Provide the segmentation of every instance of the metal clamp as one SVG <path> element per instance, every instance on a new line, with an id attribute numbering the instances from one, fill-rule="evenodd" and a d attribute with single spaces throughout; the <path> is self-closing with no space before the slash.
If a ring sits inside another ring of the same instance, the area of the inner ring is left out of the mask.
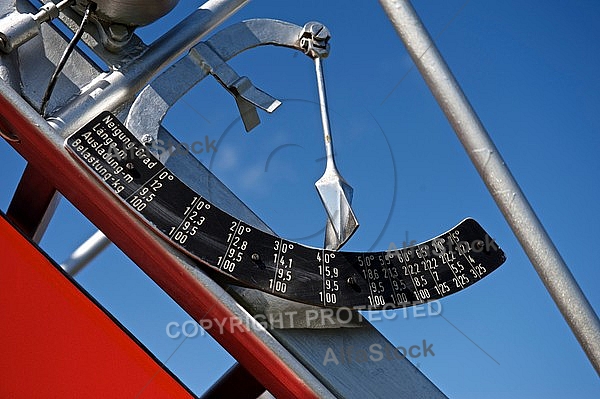
<path id="1" fill-rule="evenodd" d="M 272 45 L 290 48 L 306 53 L 300 42 L 307 36 L 305 28 L 287 22 L 270 19 L 252 19 L 235 24 L 215 34 L 210 39 L 195 46 L 188 55 L 174 64 L 142 90 L 132 105 L 126 120 L 126 126 L 139 138 L 146 134 L 152 140 L 156 140 L 162 120 L 172 105 L 212 71 L 214 76 L 234 95 L 242 116 L 246 115 L 245 124 L 251 125 L 250 116 L 245 107 L 256 106 L 271 112 L 279 105 L 272 97 L 252 86 L 247 78 L 241 77 L 225 63 L 242 52 L 259 46 Z"/>
<path id="2" fill-rule="evenodd" d="M 57 4 L 49 2 L 40 7 L 39 11 L 35 14 L 27 13 L 22 13 L 15 11 L 0 19 L 0 50 L 6 53 L 9 53 L 39 34 L 39 26 L 43 23 L 58 17 L 61 10 L 68 6 L 74 0 L 63 0 Z"/>
<path id="3" fill-rule="evenodd" d="M 190 55 L 196 62 L 200 64 L 205 71 L 210 74 L 229 92 L 234 96 L 237 105 L 246 130 L 248 132 L 258 125 L 260 121 L 256 108 L 257 106 L 267 112 L 271 113 L 281 105 L 281 102 L 254 86 L 246 76 L 241 77 L 206 43 L 200 43 L 190 51 Z"/>
<path id="4" fill-rule="evenodd" d="M 312 58 L 326 58 L 329 54 L 330 47 L 329 44 L 329 40 L 331 37 L 329 30 L 321 23 L 312 21 L 305 24 L 300 40 L 300 45 L 305 53 Z"/>

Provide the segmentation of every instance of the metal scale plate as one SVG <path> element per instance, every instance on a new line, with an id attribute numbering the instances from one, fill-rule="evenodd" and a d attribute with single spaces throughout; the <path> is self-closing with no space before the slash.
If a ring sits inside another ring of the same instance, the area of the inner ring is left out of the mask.
<path id="1" fill-rule="evenodd" d="M 231 216 L 203 198 L 180 180 L 168 169 L 110 112 L 104 112 L 66 139 L 65 147 L 152 228 L 185 253 L 242 285 L 254 288 L 294 301 L 325 307 L 348 307 L 360 309 L 401 308 L 444 297 L 462 290 L 487 276 L 505 261 L 505 254 L 474 219 L 467 219 L 445 233 L 428 241 L 411 247 L 393 248 L 380 252 L 354 252 L 332 251 L 310 247 L 261 231 Z"/>

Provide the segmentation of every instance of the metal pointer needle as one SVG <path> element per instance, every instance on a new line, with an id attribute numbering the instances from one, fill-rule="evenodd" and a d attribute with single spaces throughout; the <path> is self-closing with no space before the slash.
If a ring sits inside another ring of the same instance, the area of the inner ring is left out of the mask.
<path id="1" fill-rule="evenodd" d="M 320 57 L 314 57 L 319 95 L 319 99 L 327 160 L 326 169 L 323 175 L 315 184 L 317 190 L 328 215 L 324 248 L 334 250 L 340 249 L 352 235 L 358 227 L 358 222 L 351 207 L 353 192 L 352 188 L 339 173 L 335 164 L 332 139 L 331 135 L 324 78 L 323 73 L 322 61 Z"/>

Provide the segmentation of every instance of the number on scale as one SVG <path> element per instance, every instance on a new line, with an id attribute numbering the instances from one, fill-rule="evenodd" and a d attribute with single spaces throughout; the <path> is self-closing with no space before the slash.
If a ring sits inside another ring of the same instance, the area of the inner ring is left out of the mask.
<path id="1" fill-rule="evenodd" d="M 332 259 L 335 259 L 335 253 L 323 253 L 323 255 L 321 255 L 321 252 L 323 251 L 318 251 L 317 254 L 316 259 L 320 262 L 322 261 L 323 264 L 329 264 Z"/>
<path id="2" fill-rule="evenodd" d="M 451 280 L 455 283 L 457 289 L 458 288 L 462 288 L 470 282 L 469 278 L 463 274 L 459 274 Z"/>
<path id="3" fill-rule="evenodd" d="M 291 270 L 286 270 L 279 268 L 276 273 L 276 279 L 278 279 L 284 281 L 290 281 L 292 278 L 292 274 Z"/>
<path id="4" fill-rule="evenodd" d="M 293 264 L 293 257 L 286 257 L 285 254 L 289 251 L 293 250 L 295 244 L 284 242 L 281 240 L 276 240 L 273 249 L 278 252 L 273 254 L 275 267 L 291 268 Z"/>
<path id="5" fill-rule="evenodd" d="M 378 256 L 379 261 L 382 267 L 383 266 L 391 264 L 390 257 L 383 255 L 385 254 L 381 254 L 379 255 Z"/>
<path id="6" fill-rule="evenodd" d="M 414 290 L 415 297 L 420 300 L 430 299 L 431 295 L 428 289 L 419 289 L 415 291 Z"/>
<path id="7" fill-rule="evenodd" d="M 248 244 L 247 241 L 240 239 L 242 234 L 251 232 L 251 228 L 246 226 L 245 228 L 241 223 L 234 221 L 231 226 L 229 231 L 233 232 L 228 234 L 227 242 L 231 245 L 239 249 L 244 250 L 246 249 Z"/>
<path id="8" fill-rule="evenodd" d="M 373 269 L 364 269 L 362 270 L 365 277 L 365 278 L 372 279 L 379 279 L 379 274 L 377 270 Z"/>
<path id="9" fill-rule="evenodd" d="M 149 189 L 155 192 L 159 191 L 163 186 L 163 180 L 173 181 L 174 180 L 174 176 L 169 172 L 167 170 L 163 170 L 163 171 L 159 173 L 158 177 L 152 180 L 152 182 L 148 185 Z"/>
<path id="10" fill-rule="evenodd" d="M 332 304 L 336 304 L 338 299 L 336 293 L 339 289 L 339 283 L 337 279 L 339 276 L 339 271 L 338 267 L 330 265 L 331 261 L 336 257 L 335 253 L 327 253 L 323 251 L 318 251 L 316 258 L 319 262 L 319 273 L 323 278 L 323 291 L 319 292 L 321 302 L 325 305 Z"/>
<path id="11" fill-rule="evenodd" d="M 435 288 L 438 294 L 438 295 L 442 296 L 449 292 L 450 290 L 449 286 L 448 286 L 447 282 L 441 282 L 443 283 L 436 284 L 434 288 Z"/>
<path id="12" fill-rule="evenodd" d="M 247 248 L 248 242 L 244 240 L 243 240 L 238 236 L 232 236 L 230 233 L 228 236 L 228 242 L 234 247 L 239 249 L 243 251 Z"/>
<path id="13" fill-rule="evenodd" d="M 332 267 L 328 265 L 323 266 L 319 265 L 319 274 L 327 278 L 331 277 L 336 278 L 339 276 L 339 271 L 337 267 Z"/>
<path id="14" fill-rule="evenodd" d="M 293 263 L 293 259 L 291 258 L 286 258 L 283 256 L 276 253 L 275 255 L 274 253 L 274 264 L 278 266 L 276 267 L 291 268 Z"/>
<path id="15" fill-rule="evenodd" d="M 187 215 L 191 213 L 191 218 L 195 218 L 198 214 L 198 211 L 204 210 L 204 209 L 208 210 L 211 209 L 211 204 L 206 202 L 203 198 L 193 197 L 193 199 L 190 206 L 187 206 L 185 209 L 184 214 Z M 202 217 L 202 222 L 204 221 L 204 217 Z"/>
<path id="16" fill-rule="evenodd" d="M 232 224 L 229 230 L 235 235 L 241 235 L 245 232 L 247 233 L 251 232 L 251 228 L 247 226 L 245 228 L 240 222 L 234 221 L 230 222 Z"/>
<path id="17" fill-rule="evenodd" d="M 191 213 L 188 218 L 189 222 L 194 224 L 198 226 L 200 226 L 204 223 L 205 219 L 205 217 L 203 216 L 198 216 L 198 212 L 196 211 L 191 211 Z"/>
<path id="18" fill-rule="evenodd" d="M 410 258 L 407 252 L 403 250 L 398 250 L 396 249 L 393 253 L 389 253 L 391 254 L 387 256 L 390 258 L 391 258 L 395 256 L 399 261 L 399 262 L 403 264 L 409 262 L 410 260 Z"/>
<path id="19" fill-rule="evenodd" d="M 404 273 L 405 276 L 409 276 L 411 275 L 420 273 L 420 267 L 418 263 L 413 263 L 415 264 L 410 264 L 402 266 Z"/>
<path id="20" fill-rule="evenodd" d="M 392 301 L 397 305 L 408 302 L 408 299 L 406 293 L 395 293 L 391 295 L 391 297 Z"/>
<path id="21" fill-rule="evenodd" d="M 143 199 L 139 197 L 135 194 L 132 199 L 131 198 L 130 203 L 134 209 L 135 209 L 139 212 L 146 208 L 147 204 L 147 202 Z"/>
<path id="22" fill-rule="evenodd" d="M 244 250 L 248 247 L 248 242 L 240 237 L 242 234 L 251 232 L 251 228 L 247 226 L 243 226 L 239 221 L 232 221 L 230 228 L 231 233 L 228 233 L 227 241 L 229 245 L 224 256 L 219 256 L 217 264 L 221 267 L 221 269 L 232 273 L 235 269 L 236 265 L 242 261 L 244 254 Z M 195 205 L 196 210 L 199 207 L 206 209 L 210 209 L 210 204 L 206 203 L 202 204 L 203 201 L 199 201 L 199 203 Z"/>
<path id="23" fill-rule="evenodd" d="M 278 292 L 285 293 L 287 290 L 287 284 L 284 282 L 278 280 L 270 279 L 269 280 L 269 288 L 273 290 Z"/>
<path id="24" fill-rule="evenodd" d="M 188 237 L 188 235 L 181 231 L 177 231 L 172 237 L 173 240 L 178 243 L 183 244 L 187 241 Z M 173 227 L 172 226 L 171 233 L 177 229 Z"/>
<path id="25" fill-rule="evenodd" d="M 161 180 L 168 179 L 166 180 L 173 181 L 174 179 L 174 177 L 169 171 L 165 170 L 159 174 L 158 179 Z"/>
<path id="26" fill-rule="evenodd" d="M 280 252 L 286 254 L 288 250 L 290 250 L 294 249 L 294 244 L 292 243 L 283 242 L 282 240 L 277 240 L 278 241 L 275 241 L 274 247 L 273 249 L 277 251 L 282 251 Z"/>
<path id="27" fill-rule="evenodd" d="M 337 296 L 335 293 L 327 292 L 323 293 L 323 291 L 320 291 L 319 293 L 320 299 L 320 301 L 325 303 L 326 304 L 336 304 L 337 302 Z"/>
<path id="28" fill-rule="evenodd" d="M 236 266 L 236 264 L 228 259 L 227 259 L 223 261 L 222 269 L 231 273 L 233 272 Z M 221 260 L 221 257 L 219 257 L 219 260 Z"/>
<path id="29" fill-rule="evenodd" d="M 339 285 L 337 280 L 331 280 L 327 279 L 326 281 L 325 279 L 325 286 L 326 290 L 337 291 L 339 291 Z"/>
<path id="30" fill-rule="evenodd" d="M 421 265 L 423 268 L 423 270 L 432 270 L 438 268 L 437 259 L 433 257 L 431 258 L 425 259 L 421 261 Z"/>
<path id="31" fill-rule="evenodd" d="M 139 212 L 145 209 L 147 205 L 155 199 L 156 194 L 150 191 L 149 187 L 141 187 L 139 191 L 128 200 L 130 204 L 133 208 Z"/>
<path id="32" fill-rule="evenodd" d="M 383 270 L 385 279 L 386 278 L 397 278 L 399 275 L 397 267 L 393 266 L 393 267 L 384 268 Z"/>
<path id="33" fill-rule="evenodd" d="M 394 291 L 402 291 L 406 289 L 406 285 L 403 280 L 392 280 L 392 284 Z"/>
<path id="34" fill-rule="evenodd" d="M 426 286 L 428 283 L 426 278 L 422 275 L 414 277 L 413 276 L 413 280 L 415 287 L 417 287 Z"/>
<path id="35" fill-rule="evenodd" d="M 370 295 L 369 297 L 368 295 L 369 305 L 372 306 L 381 306 L 385 305 L 385 300 L 383 295 Z"/>

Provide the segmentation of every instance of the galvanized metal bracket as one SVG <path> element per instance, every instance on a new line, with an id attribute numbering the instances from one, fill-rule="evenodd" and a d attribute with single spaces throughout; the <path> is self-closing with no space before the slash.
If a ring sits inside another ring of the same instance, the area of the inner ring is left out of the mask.
<path id="1" fill-rule="evenodd" d="M 57 4 L 49 2 L 41 6 L 35 14 L 31 13 L 23 13 L 18 11 L 13 6 L 13 11 L 0 19 L 0 51 L 9 53 L 39 34 L 41 24 L 58 17 L 61 10 L 68 6 L 71 0 L 64 0 Z"/>
<path id="2" fill-rule="evenodd" d="M 331 37 L 329 30 L 321 23 L 312 21 L 314 22 L 308 22 L 303 28 L 300 41 L 300 46 L 307 55 L 312 58 L 326 58 L 329 54 L 330 49 L 329 40 Z"/>
<path id="3" fill-rule="evenodd" d="M 246 76 L 241 77 L 227 64 L 225 60 L 206 43 L 200 43 L 191 50 L 190 54 L 203 69 L 209 73 L 229 92 L 234 96 L 237 105 L 246 130 L 248 132 L 258 125 L 260 122 L 256 107 L 260 108 L 267 112 L 271 113 L 281 105 L 281 102 L 254 86 Z"/>
<path id="4" fill-rule="evenodd" d="M 247 132 L 259 123 L 256 106 L 268 112 L 273 112 L 281 103 L 261 90 L 253 86 L 248 78 L 239 76 L 226 62 L 242 52 L 256 47 L 270 45 L 287 47 L 306 53 L 306 31 L 304 27 L 282 21 L 270 19 L 252 19 L 235 24 L 215 34 L 209 39 L 194 46 L 186 56 L 174 64 L 143 89 L 134 102 L 127 117 L 125 124 L 136 136 L 149 135 L 151 139 L 156 139 L 162 120 L 172 105 L 188 91 L 209 74 L 213 75 L 235 98 Z"/>

